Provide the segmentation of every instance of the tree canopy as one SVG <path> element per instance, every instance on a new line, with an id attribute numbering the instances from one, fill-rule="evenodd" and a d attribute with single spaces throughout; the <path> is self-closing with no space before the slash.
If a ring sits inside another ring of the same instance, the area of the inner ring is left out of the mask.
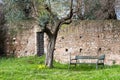
<path id="1" fill-rule="evenodd" d="M 40 16 L 47 13 L 46 12 L 46 11 L 43 6 L 44 5 L 46 4 L 51 7 L 53 12 L 58 15 L 58 18 L 61 18 L 67 16 L 65 15 L 69 13 L 70 0 L 3 0 L 5 4 L 5 6 L 6 18 L 10 21 L 14 21 L 15 19 L 15 21 L 28 18 L 32 17 L 37 18 L 39 17 L 37 16 Z M 73 3 L 74 10 L 78 9 L 79 10 L 76 14 L 75 13 L 73 17 L 79 19 L 96 20 L 114 19 L 116 18 L 115 9 L 115 0 L 74 0 Z"/>

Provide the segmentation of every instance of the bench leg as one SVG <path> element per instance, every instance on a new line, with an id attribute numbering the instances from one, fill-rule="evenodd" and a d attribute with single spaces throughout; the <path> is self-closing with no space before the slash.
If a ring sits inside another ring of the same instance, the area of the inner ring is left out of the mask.
<path id="1" fill-rule="evenodd" d="M 96 64 L 96 69 L 98 69 L 98 64 Z"/>
<path id="2" fill-rule="evenodd" d="M 103 68 L 105 67 L 103 62 L 103 66 L 102 64 Z"/>
<path id="3" fill-rule="evenodd" d="M 75 64 L 75 68 L 77 65 L 78 64 Z"/>
<path id="4" fill-rule="evenodd" d="M 71 66 L 70 62 L 68 65 L 68 69 L 70 69 L 70 64 Z"/>
<path id="5" fill-rule="evenodd" d="M 71 65 L 75 66 L 76 68 L 77 64 L 76 63 L 74 64 L 69 63 L 68 65 L 68 69 L 70 69 Z"/>

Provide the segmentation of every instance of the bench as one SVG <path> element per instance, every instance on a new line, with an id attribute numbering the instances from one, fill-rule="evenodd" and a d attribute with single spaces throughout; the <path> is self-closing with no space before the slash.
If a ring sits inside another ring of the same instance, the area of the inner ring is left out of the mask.
<path id="1" fill-rule="evenodd" d="M 96 64 L 96 69 L 98 69 L 98 65 L 100 65 L 104 66 L 105 54 L 100 55 L 99 57 L 95 56 L 75 56 L 75 58 L 73 59 L 71 59 L 71 55 L 70 53 L 70 58 L 69 67 L 67 68 L 70 68 L 70 65 L 75 65 L 76 66 L 78 64 Z M 91 60 L 89 59 L 96 59 L 96 62 L 90 62 L 84 63 L 86 62 L 81 62 L 78 60 L 82 60 L 85 59 L 83 60 L 87 59 Z"/>

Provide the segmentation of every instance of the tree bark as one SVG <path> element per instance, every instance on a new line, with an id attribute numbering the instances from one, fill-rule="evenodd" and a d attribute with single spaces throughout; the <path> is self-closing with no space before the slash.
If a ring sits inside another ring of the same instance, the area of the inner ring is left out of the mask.
<path id="1" fill-rule="evenodd" d="M 51 68 L 53 67 L 53 63 L 54 51 L 56 39 L 53 35 L 52 37 L 49 37 L 49 42 L 48 43 L 46 56 L 45 65 L 50 68 Z"/>

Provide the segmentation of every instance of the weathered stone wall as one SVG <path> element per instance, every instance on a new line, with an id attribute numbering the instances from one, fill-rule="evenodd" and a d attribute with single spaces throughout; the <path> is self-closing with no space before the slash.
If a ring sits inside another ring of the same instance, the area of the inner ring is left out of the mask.
<path id="1" fill-rule="evenodd" d="M 71 53 L 73 58 L 76 55 L 87 55 L 98 56 L 102 54 L 105 54 L 106 56 L 105 63 L 108 64 L 112 64 L 115 60 L 116 64 L 120 64 L 120 22 L 118 21 L 108 20 L 110 21 L 100 21 L 102 20 L 94 21 L 89 21 L 85 20 L 87 21 L 82 21 L 76 22 L 72 24 L 69 26 L 64 26 L 60 29 L 57 40 L 55 50 L 55 60 L 60 62 L 63 63 L 68 63 L 69 59 L 69 53 Z M 10 37 L 8 32 L 7 47 L 7 53 L 11 55 L 12 54 L 16 56 L 16 57 L 25 56 L 36 55 L 37 51 L 36 33 L 40 31 L 38 26 L 35 26 L 35 24 L 31 23 L 27 29 L 25 25 L 22 25 L 22 31 L 17 32 L 17 34 Z M 45 51 L 46 53 L 47 40 L 47 36 L 45 36 L 45 44 L 44 42 L 45 47 Z"/>
<path id="2" fill-rule="evenodd" d="M 76 55 L 88 55 L 99 56 L 101 54 L 105 54 L 106 56 L 105 63 L 108 64 L 112 64 L 115 60 L 116 64 L 120 64 L 120 23 L 119 21 L 115 21 L 109 20 L 111 21 L 82 21 L 78 23 L 78 25 L 75 25 L 75 23 L 69 27 L 64 27 L 64 28 L 60 30 L 57 41 L 56 45 L 55 56 L 55 60 L 63 63 L 67 63 L 69 60 L 69 53 L 71 53 L 73 58 Z"/>
<path id="3" fill-rule="evenodd" d="M 27 22 L 25 23 L 19 23 L 19 25 L 14 25 L 14 28 L 13 26 L 10 28 L 9 29 L 7 39 L 6 45 L 7 47 L 6 51 L 8 56 L 14 56 L 18 57 L 25 56 L 31 56 L 36 55 L 36 25 L 33 21 L 33 23 Z"/>

